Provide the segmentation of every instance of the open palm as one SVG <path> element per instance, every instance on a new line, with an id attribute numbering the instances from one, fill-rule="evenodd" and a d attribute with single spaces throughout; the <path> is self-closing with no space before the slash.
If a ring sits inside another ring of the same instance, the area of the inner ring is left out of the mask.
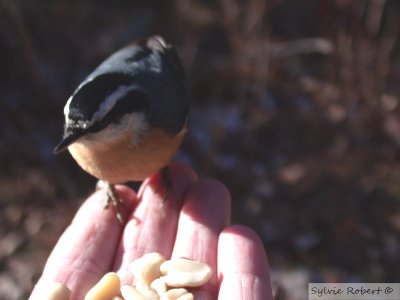
<path id="1" fill-rule="evenodd" d="M 137 194 L 132 190 L 124 186 L 117 186 L 117 191 L 125 203 L 126 223 L 122 226 L 116 219 L 112 209 L 104 210 L 102 206 L 106 196 L 104 191 L 97 191 L 85 201 L 72 222 L 61 237 L 49 258 L 43 273 L 29 300 L 40 299 L 41 292 L 51 282 L 62 282 L 72 290 L 72 300 L 81 300 L 89 289 L 107 272 L 113 271 L 117 272 L 123 284 L 132 282 L 131 274 L 125 269 L 131 261 L 149 252 L 158 252 L 167 257 L 184 257 L 204 262 L 211 266 L 213 274 L 209 282 L 205 285 L 192 291 L 196 299 L 242 299 L 246 300 L 263 299 L 272 299 L 268 264 L 262 243 L 256 234 L 246 227 L 239 225 L 230 225 L 230 210 L 231 202 L 229 192 L 221 183 L 211 179 L 198 179 L 194 171 L 186 165 L 172 162 L 169 166 L 173 190 L 168 195 L 168 199 L 164 199 L 165 193 L 159 186 L 160 175 L 157 173 L 145 181 Z"/>

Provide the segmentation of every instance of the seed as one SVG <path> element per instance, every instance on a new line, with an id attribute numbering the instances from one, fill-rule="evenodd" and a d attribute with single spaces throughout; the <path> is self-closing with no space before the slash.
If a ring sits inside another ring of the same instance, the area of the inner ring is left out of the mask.
<path id="1" fill-rule="evenodd" d="M 95 300 L 112 299 L 112 297 L 118 296 L 120 293 L 120 279 L 115 273 L 111 272 L 106 274 L 105 274 L 95 286 L 91 289 L 89 291 L 86 295 L 84 299 L 85 300 Z"/>
<path id="2" fill-rule="evenodd" d="M 144 282 L 148 287 L 151 283 L 153 281 L 161 276 L 160 265 L 166 260 L 161 254 L 155 252 L 153 253 L 149 253 L 138 259 L 132 262 L 128 267 L 130 271 L 135 277 L 136 282 Z"/>
<path id="3" fill-rule="evenodd" d="M 161 276 L 161 280 L 165 282 L 167 286 L 176 287 L 196 287 L 200 286 L 204 284 L 208 281 L 211 276 L 212 271 L 210 267 L 206 264 L 201 262 L 183 258 L 179 258 L 166 261 L 160 266 L 161 273 L 166 276 Z"/>
<path id="4" fill-rule="evenodd" d="M 52 283 L 49 287 L 49 288 L 42 297 L 42 299 L 47 300 L 69 300 L 71 295 L 71 292 L 69 288 L 65 285 L 61 283 Z"/>

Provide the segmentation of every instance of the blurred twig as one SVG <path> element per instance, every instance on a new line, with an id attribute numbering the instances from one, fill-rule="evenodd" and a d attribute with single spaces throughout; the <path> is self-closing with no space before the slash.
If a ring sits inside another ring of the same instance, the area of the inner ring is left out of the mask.
<path id="1" fill-rule="evenodd" d="M 367 12 L 367 16 L 366 25 L 370 33 L 374 36 L 379 33 L 379 31 L 382 25 L 382 19 L 384 11 L 386 0 L 370 0 Z"/>

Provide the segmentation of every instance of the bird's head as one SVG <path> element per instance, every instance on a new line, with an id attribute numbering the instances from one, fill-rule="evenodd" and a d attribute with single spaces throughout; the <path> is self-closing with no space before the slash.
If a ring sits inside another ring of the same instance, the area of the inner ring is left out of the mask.
<path id="1" fill-rule="evenodd" d="M 121 73 L 105 73 L 85 80 L 76 90 L 68 100 L 64 108 L 65 121 L 64 134 L 63 138 L 59 144 L 55 147 L 54 152 L 58 153 L 66 149 L 73 143 L 83 139 L 91 139 L 95 142 L 104 143 L 109 139 L 117 138 L 125 129 L 130 128 L 139 135 L 148 125 L 146 121 L 146 112 L 149 103 L 146 93 L 138 86 L 134 84 L 130 75 Z"/>

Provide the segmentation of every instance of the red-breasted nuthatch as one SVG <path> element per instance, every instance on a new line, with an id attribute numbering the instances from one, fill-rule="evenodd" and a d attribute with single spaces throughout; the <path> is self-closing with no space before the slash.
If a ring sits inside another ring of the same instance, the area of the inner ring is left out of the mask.
<path id="1" fill-rule="evenodd" d="M 117 51 L 102 63 L 81 83 L 68 100 L 64 108 L 65 120 L 64 135 L 61 141 L 54 149 L 55 154 L 67 148 L 79 165 L 88 173 L 110 184 L 122 183 L 128 181 L 140 181 L 164 167 L 174 155 L 182 141 L 185 132 L 189 106 L 184 72 L 175 50 L 160 37 L 154 36 Z M 117 207 L 117 218 L 121 218 Z M 115 199 L 109 199 L 115 205 Z"/>

